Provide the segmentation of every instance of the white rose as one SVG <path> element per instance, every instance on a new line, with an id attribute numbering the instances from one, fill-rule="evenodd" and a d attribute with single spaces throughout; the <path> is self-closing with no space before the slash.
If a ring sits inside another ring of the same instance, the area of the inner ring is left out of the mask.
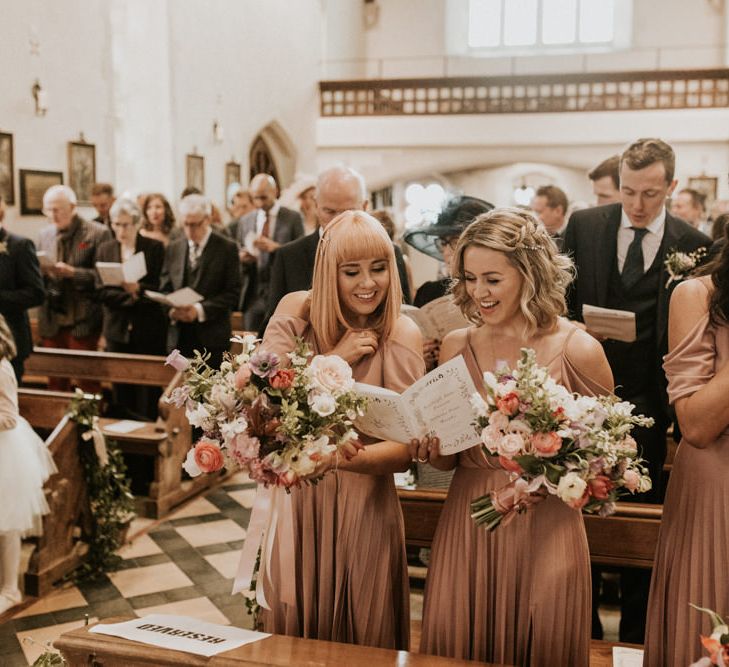
<path id="1" fill-rule="evenodd" d="M 227 411 L 231 411 L 235 408 L 236 402 L 236 398 L 234 393 L 229 387 L 223 384 L 217 384 L 212 387 L 210 395 L 211 401 L 217 403 Z"/>
<path id="2" fill-rule="evenodd" d="M 183 469 L 192 477 L 199 476 L 202 472 L 197 464 L 195 460 L 195 449 L 193 446 L 188 452 L 186 459 L 183 464 Z"/>
<path id="3" fill-rule="evenodd" d="M 202 428 L 205 421 L 212 416 L 205 405 L 201 403 L 197 403 L 193 409 L 187 408 L 185 414 L 191 426 L 199 428 Z"/>
<path id="4" fill-rule="evenodd" d="M 498 441 L 497 446 L 498 452 L 500 455 L 510 459 L 522 452 L 524 448 L 524 441 L 521 436 L 515 433 L 510 433 L 505 435 Z"/>
<path id="5" fill-rule="evenodd" d="M 532 429 L 526 421 L 518 419 L 513 419 L 508 422 L 506 430 L 510 433 L 519 434 L 526 436 L 531 435 Z"/>
<path id="6" fill-rule="evenodd" d="M 563 476 L 559 481 L 557 488 L 557 494 L 560 499 L 567 503 L 579 500 L 584 494 L 587 484 L 577 473 L 571 472 Z"/>
<path id="7" fill-rule="evenodd" d="M 242 417 L 239 417 L 232 421 L 220 424 L 221 435 L 226 443 L 237 435 L 246 431 L 248 425 L 246 420 Z"/>
<path id="8" fill-rule="evenodd" d="M 318 393 L 311 393 L 308 398 L 308 403 L 312 410 L 322 417 L 330 416 L 336 409 L 336 399 L 332 396 L 328 394 Z"/>
<path id="9" fill-rule="evenodd" d="M 308 368 L 307 372 L 312 388 L 327 394 L 337 396 L 349 391 L 353 388 L 354 384 L 351 368 L 342 358 L 336 355 L 316 355 Z"/>
<path id="10" fill-rule="evenodd" d="M 500 411 L 495 411 L 490 414 L 488 419 L 489 425 L 493 427 L 502 431 L 505 431 L 509 425 L 509 418 Z"/>

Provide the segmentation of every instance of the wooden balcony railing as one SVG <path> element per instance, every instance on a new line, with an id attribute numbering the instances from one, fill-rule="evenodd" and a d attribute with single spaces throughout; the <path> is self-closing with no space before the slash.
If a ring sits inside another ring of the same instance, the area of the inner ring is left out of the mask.
<path id="1" fill-rule="evenodd" d="M 361 116 L 488 114 L 683 109 L 729 107 L 729 69 L 706 69 L 702 70 L 674 70 L 487 77 L 457 77 L 422 79 L 320 81 L 320 105 L 322 117 Z"/>

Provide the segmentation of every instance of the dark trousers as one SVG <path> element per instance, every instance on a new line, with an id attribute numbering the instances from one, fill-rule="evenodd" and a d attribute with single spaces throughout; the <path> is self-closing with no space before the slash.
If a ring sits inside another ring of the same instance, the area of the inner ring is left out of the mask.
<path id="1" fill-rule="evenodd" d="M 11 360 L 11 364 L 15 373 L 18 385 L 22 384 L 21 383 L 24 372 L 24 358 L 20 358 L 16 356 L 16 357 Z"/>
<path id="2" fill-rule="evenodd" d="M 42 338 L 41 347 L 77 350 L 98 351 L 99 333 L 81 337 L 76 337 L 71 334 L 71 327 L 65 327 L 59 329 L 55 336 Z M 86 393 L 100 394 L 101 390 L 101 385 L 98 381 L 86 380 L 77 381 L 70 378 L 49 378 L 48 389 L 55 391 L 70 391 L 72 387 L 79 387 Z"/>
<path id="3" fill-rule="evenodd" d="M 627 502 L 637 502 L 659 504 L 663 502 L 664 489 L 663 480 L 663 467 L 666 456 L 666 437 L 668 422 L 662 403 L 662 399 L 658 392 L 652 395 L 641 394 L 634 395 L 618 390 L 618 395 L 636 405 L 634 413 L 653 417 L 656 423 L 650 428 L 635 428 L 632 434 L 638 444 L 640 454 L 645 460 L 653 485 L 651 490 L 645 493 L 626 496 L 620 499 Z M 621 600 L 620 641 L 625 642 L 642 644 L 644 640 L 648 597 L 650 585 L 651 571 L 646 569 L 630 568 L 621 568 L 620 573 L 620 594 Z"/>
<path id="4" fill-rule="evenodd" d="M 112 389 L 112 397 L 113 405 L 110 413 L 121 418 L 153 421 L 157 419 L 158 413 L 158 402 L 162 392 L 161 387 L 128 384 L 114 383 Z M 106 340 L 106 348 L 107 352 L 137 354 L 143 354 L 131 343 L 125 343 L 117 341 Z"/>

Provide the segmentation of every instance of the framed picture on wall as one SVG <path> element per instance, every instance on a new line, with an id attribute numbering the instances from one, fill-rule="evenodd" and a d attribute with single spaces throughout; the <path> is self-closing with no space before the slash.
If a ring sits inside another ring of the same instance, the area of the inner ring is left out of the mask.
<path id="1" fill-rule="evenodd" d="M 696 190 L 706 196 L 706 203 L 707 210 L 715 200 L 717 196 L 718 184 L 718 177 L 701 176 L 697 177 L 690 177 L 688 180 L 688 187 Z"/>
<path id="2" fill-rule="evenodd" d="M 196 154 L 186 154 L 186 187 L 195 187 L 202 193 L 204 193 L 204 157 Z"/>
<path id="3" fill-rule="evenodd" d="M 95 145 L 86 143 L 82 136 L 78 142 L 68 142 L 68 164 L 69 186 L 75 191 L 79 205 L 90 205 L 92 187 L 96 180 Z"/>
<path id="4" fill-rule="evenodd" d="M 19 173 L 20 187 L 20 211 L 21 215 L 42 215 L 43 201 L 43 196 L 47 189 L 54 185 L 59 185 L 63 184 L 63 172 L 32 170 L 27 170 L 21 169 Z"/>
<path id="5" fill-rule="evenodd" d="M 0 194 L 7 205 L 11 205 L 15 204 L 14 189 L 13 135 L 8 133 L 4 133 L 0 132 Z"/>
<path id="6" fill-rule="evenodd" d="M 225 169 L 225 187 L 226 199 L 229 186 L 234 183 L 241 183 L 241 164 L 234 161 L 226 162 Z"/>

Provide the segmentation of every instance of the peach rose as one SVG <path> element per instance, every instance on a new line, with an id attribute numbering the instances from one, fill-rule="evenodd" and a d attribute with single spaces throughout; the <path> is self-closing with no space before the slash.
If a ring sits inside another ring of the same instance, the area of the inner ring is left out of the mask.
<path id="1" fill-rule="evenodd" d="M 245 388 L 249 384 L 251 376 L 251 370 L 248 364 L 244 362 L 237 370 L 234 378 L 234 382 L 236 389 L 241 390 Z"/>
<path id="2" fill-rule="evenodd" d="M 508 417 L 513 416 L 518 413 L 519 407 L 519 398 L 516 392 L 510 392 L 502 397 L 501 397 L 496 400 L 496 406 L 499 411 Z"/>
<path id="3" fill-rule="evenodd" d="M 623 474 L 623 481 L 626 488 L 631 492 L 634 492 L 639 489 L 641 477 L 636 471 L 628 469 Z"/>
<path id="4" fill-rule="evenodd" d="M 552 431 L 547 433 L 535 433 L 531 436 L 530 440 L 536 455 L 546 458 L 551 457 L 558 453 L 562 444 L 562 439 L 556 432 Z"/>
<path id="5" fill-rule="evenodd" d="M 582 497 L 572 501 L 568 502 L 567 504 L 574 509 L 580 510 L 586 505 L 589 500 L 590 495 L 586 490 Z"/>
<path id="6" fill-rule="evenodd" d="M 283 369 L 276 371 L 269 381 L 272 388 L 282 390 L 290 388 L 292 386 L 295 376 L 295 370 L 291 369 Z"/>
<path id="7" fill-rule="evenodd" d="M 599 500 L 606 500 L 609 496 L 610 491 L 614 488 L 614 484 L 606 475 L 599 475 L 588 481 L 588 486 L 590 495 Z"/>
<path id="8" fill-rule="evenodd" d="M 221 469 L 224 464 L 224 460 L 222 452 L 217 442 L 203 438 L 195 445 L 194 452 L 194 459 L 201 472 L 208 473 L 215 472 Z"/>
<path id="9" fill-rule="evenodd" d="M 500 466 L 509 472 L 513 472 L 519 474 L 523 473 L 523 468 L 515 461 L 511 459 L 504 456 L 499 456 L 498 458 Z"/>

